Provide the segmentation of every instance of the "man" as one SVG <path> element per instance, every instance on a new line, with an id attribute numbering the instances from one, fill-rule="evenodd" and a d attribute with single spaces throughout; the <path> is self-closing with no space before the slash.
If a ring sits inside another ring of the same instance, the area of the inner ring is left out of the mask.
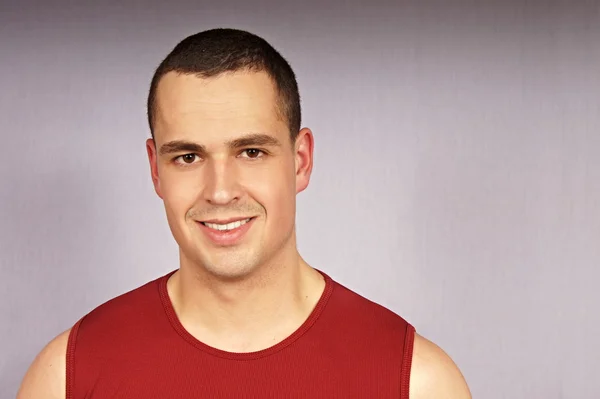
<path id="1" fill-rule="evenodd" d="M 25 376 L 18 398 L 145 398 L 437 398 L 471 398 L 466 383 L 454 363 L 440 348 L 414 332 L 413 327 L 398 315 L 350 291 L 304 261 L 297 250 L 295 228 L 296 195 L 308 186 L 313 164 L 313 133 L 307 128 L 300 129 L 300 101 L 294 73 L 288 63 L 264 40 L 247 32 L 229 29 L 214 29 L 191 36 L 180 42 L 155 71 L 148 100 L 148 114 L 152 137 L 146 143 L 154 189 L 164 203 L 169 226 L 180 248 L 180 267 L 176 271 L 99 306 L 46 346 Z"/>

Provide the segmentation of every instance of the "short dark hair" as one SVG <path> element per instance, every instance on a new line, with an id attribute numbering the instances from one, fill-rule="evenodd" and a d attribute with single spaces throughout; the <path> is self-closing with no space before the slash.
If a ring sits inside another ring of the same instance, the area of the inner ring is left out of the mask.
<path id="1" fill-rule="evenodd" d="M 254 34 L 245 31 L 234 29 L 219 28 L 204 31 L 190 36 L 178 43 L 175 47 L 159 65 L 152 78 L 147 104 L 148 120 L 152 137 L 154 137 L 153 126 L 157 87 L 160 80 L 165 74 L 172 71 L 184 74 L 193 74 L 203 78 L 213 77 L 226 72 L 246 71 L 266 72 L 274 82 L 279 96 L 279 111 L 288 124 L 292 141 L 294 142 L 300 129 L 301 117 L 300 95 L 295 75 L 289 63 L 264 39 Z"/>

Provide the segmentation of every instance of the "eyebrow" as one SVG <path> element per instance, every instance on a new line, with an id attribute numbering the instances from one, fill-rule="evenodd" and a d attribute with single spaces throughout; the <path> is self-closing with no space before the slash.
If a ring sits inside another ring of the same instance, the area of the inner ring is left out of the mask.
<path id="1" fill-rule="evenodd" d="M 228 147 L 233 149 L 242 147 L 257 146 L 262 146 L 281 147 L 281 142 L 276 138 L 267 134 L 253 133 L 254 134 L 249 134 L 233 140 L 226 143 Z"/>
<path id="2" fill-rule="evenodd" d="M 281 142 L 276 138 L 267 134 L 253 133 L 254 134 L 249 134 L 236 139 L 226 142 L 227 147 L 231 149 L 254 146 L 262 146 L 281 147 Z M 206 153 L 206 148 L 202 145 L 190 141 L 180 140 L 174 140 L 163 144 L 160 148 L 159 153 L 161 156 L 169 154 L 184 152 L 191 152 L 203 154 Z"/>
<path id="3" fill-rule="evenodd" d="M 176 153 L 182 152 L 186 152 L 205 153 L 205 149 L 204 146 L 192 142 L 181 140 L 176 140 L 165 143 L 160 147 L 159 153 L 161 156 Z"/>

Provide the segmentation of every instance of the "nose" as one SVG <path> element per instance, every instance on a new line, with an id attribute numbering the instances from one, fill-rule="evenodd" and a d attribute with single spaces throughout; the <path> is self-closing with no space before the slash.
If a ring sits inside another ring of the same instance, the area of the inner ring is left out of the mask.
<path id="1" fill-rule="evenodd" d="M 241 193 L 238 177 L 239 177 L 234 165 L 228 159 L 225 158 L 221 159 L 212 159 L 205 164 L 203 178 L 205 183 L 203 186 L 203 196 L 206 201 L 214 205 L 227 205 L 240 199 Z"/>

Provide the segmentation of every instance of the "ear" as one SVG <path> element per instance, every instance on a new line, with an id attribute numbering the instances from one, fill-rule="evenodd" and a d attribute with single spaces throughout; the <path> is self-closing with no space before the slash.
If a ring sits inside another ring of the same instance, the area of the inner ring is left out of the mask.
<path id="1" fill-rule="evenodd" d="M 307 187 L 309 183 L 313 165 L 313 160 L 314 138 L 311 130 L 307 128 L 303 128 L 299 132 L 294 145 L 295 153 L 296 187 L 296 193 L 303 191 Z"/>
<path id="2" fill-rule="evenodd" d="M 163 199 L 161 192 L 160 185 L 160 180 L 158 170 L 158 161 L 156 145 L 154 139 L 148 139 L 146 142 L 146 147 L 150 166 L 151 174 L 152 179 L 155 191 L 160 198 Z"/>

